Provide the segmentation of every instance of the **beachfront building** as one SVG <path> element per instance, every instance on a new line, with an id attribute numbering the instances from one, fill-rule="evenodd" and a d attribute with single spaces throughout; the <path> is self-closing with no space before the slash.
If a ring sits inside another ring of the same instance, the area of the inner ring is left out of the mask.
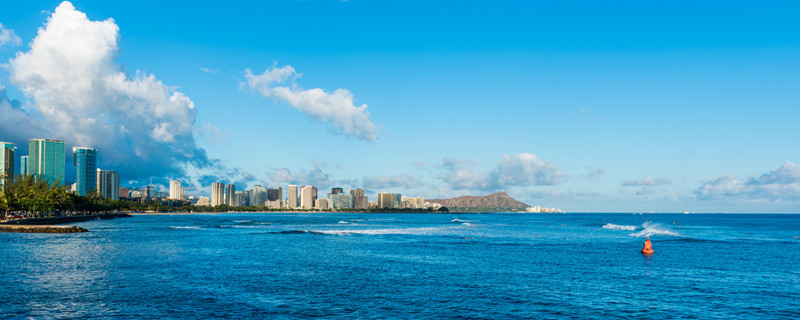
<path id="1" fill-rule="evenodd" d="M 329 203 L 328 199 L 320 198 L 315 201 L 315 205 L 314 208 L 320 210 L 324 210 L 329 208 Z"/>
<path id="2" fill-rule="evenodd" d="M 352 203 L 353 203 L 351 194 L 339 193 L 334 194 L 329 194 L 328 197 L 330 200 L 330 204 L 331 208 L 336 209 L 348 209 L 352 208 Z"/>
<path id="3" fill-rule="evenodd" d="M 211 188 L 211 206 L 217 206 L 223 204 L 224 204 L 224 192 L 225 192 L 223 183 L 215 182 L 213 182 Z"/>
<path id="4" fill-rule="evenodd" d="M 401 203 L 401 195 L 396 193 L 383 193 L 383 192 L 378 195 L 378 199 L 377 208 L 400 208 Z"/>
<path id="5" fill-rule="evenodd" d="M 171 182 L 170 180 L 169 195 L 169 199 L 180 200 L 182 200 L 182 193 L 183 195 L 182 185 L 180 182 L 176 180 L 172 180 Z"/>
<path id="6" fill-rule="evenodd" d="M 75 192 L 82 197 L 97 189 L 97 153 L 96 149 L 83 147 L 73 147 L 73 164 L 76 168 L 76 173 Z"/>
<path id="7" fill-rule="evenodd" d="M 331 194 L 336 194 L 343 193 L 343 188 L 337 187 L 335 187 L 331 189 Z"/>
<path id="8" fill-rule="evenodd" d="M 288 188 L 288 196 L 286 202 L 286 207 L 289 208 L 297 208 L 298 192 L 297 185 L 289 185 Z"/>
<path id="9" fill-rule="evenodd" d="M 246 196 L 247 192 L 245 191 L 236 191 L 235 193 L 233 205 L 234 206 L 238 207 L 243 206 L 246 204 Z"/>
<path id="10" fill-rule="evenodd" d="M 267 189 L 260 185 L 254 185 L 254 186 L 251 192 L 249 205 L 254 206 L 264 206 L 267 199 Z"/>
<path id="11" fill-rule="evenodd" d="M 96 189 L 99 193 L 101 197 L 113 200 L 119 200 L 120 192 L 119 194 L 120 189 L 127 189 L 119 187 L 119 175 L 117 171 L 102 170 L 98 168 L 96 171 Z M 128 197 L 127 190 L 123 196 Z"/>
<path id="12" fill-rule="evenodd" d="M 226 184 L 225 187 L 225 196 L 224 200 L 226 205 L 233 206 L 238 206 L 236 205 L 234 200 L 235 196 L 235 185 L 233 184 Z"/>
<path id="13" fill-rule="evenodd" d="M 197 206 L 207 206 L 211 204 L 211 202 L 209 198 L 207 197 L 201 197 L 203 196 L 199 197 L 196 203 Z"/>
<path id="14" fill-rule="evenodd" d="M 402 197 L 402 207 L 405 208 L 416 209 L 420 209 L 425 208 L 425 199 L 422 197 Z"/>
<path id="15" fill-rule="evenodd" d="M 317 188 L 310 186 L 303 186 L 300 190 L 300 207 L 302 208 L 309 209 L 314 207 L 315 200 L 317 199 Z"/>
<path id="16" fill-rule="evenodd" d="M 29 156 L 25 155 L 20 157 L 19 171 L 21 176 L 25 176 L 29 174 L 28 171 L 28 162 Z"/>
<path id="17" fill-rule="evenodd" d="M 14 167 L 15 153 L 14 148 L 15 148 L 13 143 L 4 142 L 0 142 L 0 187 L 4 186 L 5 180 L 13 181 L 15 172 Z"/>
<path id="18" fill-rule="evenodd" d="M 352 197 L 352 208 L 357 209 L 367 209 L 368 207 L 368 203 L 369 203 L 367 198 L 365 195 L 364 189 L 352 189 L 351 188 L 350 193 Z"/>
<path id="19" fill-rule="evenodd" d="M 28 174 L 44 179 L 50 183 L 58 181 L 60 185 L 64 185 L 65 171 L 65 142 L 60 140 L 46 139 L 29 139 L 29 146 Z"/>
<path id="20" fill-rule="evenodd" d="M 283 199 L 282 194 L 282 187 L 277 187 L 279 188 L 269 188 L 267 191 L 267 200 L 270 201 L 274 201 L 281 200 Z"/>
<path id="21" fill-rule="evenodd" d="M 283 208 L 283 204 L 284 204 L 283 200 L 268 200 L 265 202 L 265 206 L 268 208 L 273 209 L 278 209 Z"/>

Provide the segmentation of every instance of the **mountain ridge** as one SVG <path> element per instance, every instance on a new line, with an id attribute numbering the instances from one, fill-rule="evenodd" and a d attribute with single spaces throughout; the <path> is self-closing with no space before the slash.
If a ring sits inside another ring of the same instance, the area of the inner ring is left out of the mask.
<path id="1" fill-rule="evenodd" d="M 445 207 L 452 208 L 490 208 L 511 209 L 524 210 L 530 206 L 511 197 L 505 192 L 497 192 L 484 196 L 468 196 L 470 195 L 446 199 L 429 199 L 428 202 L 434 203 L 438 203 Z"/>

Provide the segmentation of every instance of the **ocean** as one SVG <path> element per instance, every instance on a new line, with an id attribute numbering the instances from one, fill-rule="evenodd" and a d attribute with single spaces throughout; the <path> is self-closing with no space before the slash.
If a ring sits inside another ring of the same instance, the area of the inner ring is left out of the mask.
<path id="1" fill-rule="evenodd" d="M 0 234 L 0 319 L 245 319 L 254 318 L 279 319 L 315 318 L 332 319 L 502 319 L 523 318 L 546 319 L 800 319 L 800 215 L 745 214 L 392 214 L 337 213 L 256 213 L 204 215 L 154 215 L 75 223 L 91 232 L 78 234 Z M 650 237 L 655 253 L 649 256 L 639 253 L 646 235 Z"/>

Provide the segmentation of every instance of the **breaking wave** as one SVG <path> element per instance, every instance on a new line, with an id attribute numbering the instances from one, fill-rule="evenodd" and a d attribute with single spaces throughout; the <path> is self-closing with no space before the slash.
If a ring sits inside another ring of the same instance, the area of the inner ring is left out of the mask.
<path id="1" fill-rule="evenodd" d="M 678 234 L 668 229 L 662 225 L 657 223 L 649 222 L 644 222 L 641 226 L 631 225 L 620 225 L 609 223 L 605 224 L 602 228 L 612 230 L 637 231 L 639 232 L 630 233 L 629 236 L 634 237 L 648 237 L 654 235 L 664 235 L 677 236 Z"/>
<path id="2" fill-rule="evenodd" d="M 622 230 L 633 231 L 639 228 L 639 226 L 629 225 L 620 225 L 609 223 L 606 224 L 602 226 L 603 229 L 618 230 Z"/>
<path id="3" fill-rule="evenodd" d="M 638 232 L 629 234 L 629 236 L 636 237 L 648 237 L 654 235 L 664 235 L 677 236 L 678 234 L 667 229 L 661 225 L 656 223 L 646 222 L 642 224 L 643 230 Z"/>
<path id="4" fill-rule="evenodd" d="M 171 226 L 168 228 L 173 229 L 202 229 L 201 227 L 197 226 Z"/>

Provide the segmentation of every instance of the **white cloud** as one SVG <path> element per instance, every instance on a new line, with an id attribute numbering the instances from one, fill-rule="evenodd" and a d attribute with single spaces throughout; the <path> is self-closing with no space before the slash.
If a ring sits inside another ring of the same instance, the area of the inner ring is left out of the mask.
<path id="1" fill-rule="evenodd" d="M 699 187 L 693 191 L 693 195 L 698 199 L 704 200 L 732 198 L 753 201 L 796 201 L 800 200 L 800 166 L 791 162 L 786 162 L 785 164 L 758 177 L 752 177 L 745 180 L 736 179 L 733 175 L 720 175 L 705 182 Z"/>
<path id="2" fill-rule="evenodd" d="M 654 179 L 648 175 L 641 179 L 632 180 L 628 180 L 622 181 L 621 185 L 624 186 L 642 187 L 649 186 L 655 186 L 671 184 L 672 182 L 671 180 L 665 177 L 658 178 Z"/>
<path id="3" fill-rule="evenodd" d="M 514 155 L 503 155 L 501 160 L 498 164 L 496 172 L 498 184 L 504 186 L 544 185 L 554 185 L 560 183 L 565 177 L 563 173 L 558 170 L 558 168 L 548 161 L 544 161 L 537 158 L 535 154 L 529 153 L 521 153 Z"/>
<path id="4" fill-rule="evenodd" d="M 7 29 L 3 27 L 2 23 L 0 23 L 0 47 L 7 46 L 5 45 L 12 46 L 18 46 L 22 44 L 22 41 L 20 37 L 16 35 L 14 31 L 10 29 Z"/>
<path id="5" fill-rule="evenodd" d="M 193 135 L 196 110 L 192 101 L 184 94 L 171 89 L 153 76 L 137 71 L 134 76 L 126 73 L 121 65 L 114 62 L 119 52 L 119 32 L 114 20 L 92 21 L 82 12 L 76 10 L 71 3 L 65 1 L 59 5 L 31 43 L 29 51 L 19 53 L 9 64 L 10 80 L 34 101 L 33 108 L 37 119 L 48 129 L 49 137 L 61 138 L 73 144 L 98 148 L 101 163 L 129 174 L 128 178 L 151 176 L 161 176 L 178 171 L 188 163 L 204 166 L 210 163 L 202 149 L 196 147 Z"/>
<path id="6" fill-rule="evenodd" d="M 504 190 L 505 188 L 518 186 L 522 187 L 534 185 L 555 185 L 561 183 L 566 177 L 557 167 L 548 161 L 540 160 L 534 153 L 522 153 L 511 155 L 504 155 L 492 171 L 478 171 L 462 166 L 464 162 L 446 158 L 443 166 L 445 172 L 438 176 L 453 189 L 462 190 L 479 190 L 483 191 Z"/>
<path id="7" fill-rule="evenodd" d="M 266 98 L 272 98 L 286 103 L 317 120 L 328 122 L 336 129 L 346 134 L 352 135 L 364 141 L 373 141 L 377 140 L 376 127 L 369 119 L 369 114 L 366 103 L 359 106 L 354 105 L 354 95 L 346 89 L 337 89 L 332 93 L 328 93 L 319 88 L 303 90 L 299 88 L 295 82 L 302 75 L 296 72 L 294 68 L 288 65 L 280 68 L 275 67 L 266 69 L 262 74 L 254 75 L 249 68 L 245 72 L 246 82 L 249 88 L 256 91 Z M 288 82 L 291 86 L 279 86 Z"/>

